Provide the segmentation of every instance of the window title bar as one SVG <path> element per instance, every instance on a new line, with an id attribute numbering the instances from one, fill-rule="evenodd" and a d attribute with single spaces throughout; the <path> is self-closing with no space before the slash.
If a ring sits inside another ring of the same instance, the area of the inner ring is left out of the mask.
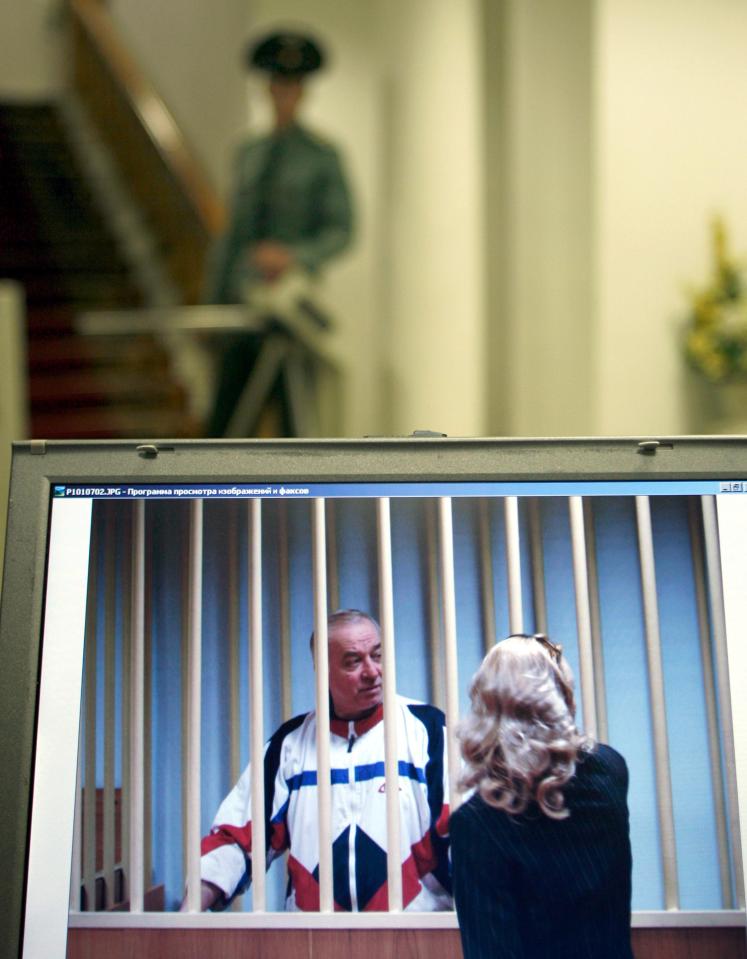
<path id="1" fill-rule="evenodd" d="M 53 484 L 52 497 L 66 499 L 82 498 L 97 499 L 238 499 L 376 498 L 383 497 L 400 498 L 536 496 L 554 496 L 713 495 L 730 493 L 747 493 L 747 480 L 634 481 L 566 482 L 549 481 L 545 482 L 365 482 L 290 484 L 121 484 L 115 485 Z"/>

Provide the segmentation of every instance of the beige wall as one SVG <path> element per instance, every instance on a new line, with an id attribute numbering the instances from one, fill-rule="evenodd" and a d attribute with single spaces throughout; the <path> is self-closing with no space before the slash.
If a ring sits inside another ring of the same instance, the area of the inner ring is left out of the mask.
<path id="1" fill-rule="evenodd" d="M 502 381 L 504 391 L 490 431 L 519 435 L 583 435 L 594 431 L 594 397 L 590 373 L 594 350 L 592 201 L 593 187 L 591 57 L 591 0 L 563 0 L 558 4 L 541 0 L 505 0 L 502 15 L 504 68 L 492 77 L 491 101 L 501 104 L 501 128 L 488 128 L 502 144 L 503 171 L 499 170 L 504 196 L 494 198 L 489 213 L 492 229 L 500 234 L 502 255 L 499 265 L 499 300 L 491 299 L 490 323 L 503 326 L 503 349 L 490 355 L 492 373 Z"/>
<path id="2" fill-rule="evenodd" d="M 59 86 L 57 47 L 59 18 L 56 0 L 4 0 L 0 5 L 0 98 L 29 99 L 43 98 L 55 93 Z"/>
<path id="3" fill-rule="evenodd" d="M 23 332 L 23 317 L 24 307 L 21 289 L 17 284 L 0 280 L 0 580 L 1 584 L 5 540 L 8 486 L 11 458 L 11 445 L 13 441 L 26 439 L 28 435 L 28 411 L 26 406 L 25 343 Z"/>
<path id="4" fill-rule="evenodd" d="M 484 167 L 479 2 L 466 0 L 458 4 L 445 0 L 412 0 L 406 4 L 386 0 L 382 21 L 382 59 L 388 111 L 385 143 L 387 190 L 383 207 L 387 222 L 383 237 L 385 258 L 382 280 L 389 295 L 379 322 L 388 347 L 384 356 L 386 422 L 391 432 L 404 433 L 425 428 L 457 435 L 481 435 L 486 431 L 484 249 L 485 233 L 483 191 Z"/>
<path id="5" fill-rule="evenodd" d="M 677 326 L 686 304 L 684 292 L 688 285 L 703 283 L 710 267 L 708 220 L 717 210 L 726 217 L 737 249 L 747 255 L 747 124 L 743 118 L 747 91 L 747 5 L 741 0 L 599 0 L 595 26 L 595 120 L 598 307 L 596 329 L 596 430 L 609 433 L 688 431 L 682 407 L 681 360 L 677 345 Z"/>
<path id="6" fill-rule="evenodd" d="M 677 329 L 687 305 L 685 290 L 706 280 L 710 266 L 709 222 L 716 211 L 726 217 L 736 250 L 747 252 L 747 126 L 741 119 L 747 86 L 747 6 L 740 0 L 507 0 L 499 5 L 507 63 L 493 86 L 504 124 L 502 195 L 489 206 L 489 228 L 501 235 L 500 294 L 492 293 L 490 320 L 503 326 L 504 350 L 491 352 L 494 372 L 507 384 L 500 404 L 493 402 L 491 428 L 515 434 L 667 434 L 691 430 L 685 411 L 683 367 Z"/>

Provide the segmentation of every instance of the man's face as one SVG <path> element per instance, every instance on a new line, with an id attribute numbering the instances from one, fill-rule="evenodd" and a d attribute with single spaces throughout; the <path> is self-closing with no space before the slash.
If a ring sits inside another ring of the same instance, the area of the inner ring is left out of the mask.
<path id="1" fill-rule="evenodd" d="M 295 118 L 303 92 L 302 80 L 296 77 L 290 77 L 279 75 L 273 75 L 269 83 L 269 91 L 278 125 L 284 126 L 292 122 Z"/>
<path id="2" fill-rule="evenodd" d="M 357 719 L 370 712 L 382 702 L 381 640 L 378 631 L 372 623 L 362 620 L 356 623 L 335 626 L 329 635 L 329 685 L 335 713 L 340 719 Z"/>

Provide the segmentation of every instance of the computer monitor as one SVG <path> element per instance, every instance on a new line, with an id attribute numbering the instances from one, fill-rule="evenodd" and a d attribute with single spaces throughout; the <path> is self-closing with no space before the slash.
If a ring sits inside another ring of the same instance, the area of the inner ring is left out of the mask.
<path id="1" fill-rule="evenodd" d="M 386 620 L 395 638 L 398 689 L 409 697 L 441 704 L 453 719 L 468 707 L 468 680 L 489 645 L 509 633 L 542 630 L 561 643 L 578 681 L 580 725 L 621 749 L 632 769 L 631 824 L 634 858 L 634 907 L 641 916 L 667 912 L 711 922 L 744 924 L 744 851 L 747 760 L 745 593 L 742 584 L 747 551 L 747 441 L 739 438 L 488 440 L 419 436 L 414 438 L 326 441 L 26 443 L 14 447 L 0 634 L 0 835 L 3 956 L 63 956 L 69 930 L 124 928 L 140 920 L 124 914 L 131 896 L 152 924 L 263 925 L 284 923 L 282 870 L 268 885 L 266 911 L 257 916 L 250 890 L 230 917 L 178 914 L 189 862 L 186 743 L 196 722 L 203 749 L 196 798 L 200 833 L 206 833 L 217 805 L 248 756 L 251 724 L 261 723 L 265 737 L 286 718 L 315 706 L 308 648 L 323 567 L 325 608 L 358 607 Z M 254 595 L 261 596 L 264 707 L 252 718 L 247 644 Z M 198 719 L 189 710 L 190 631 L 197 615 L 200 657 Z M 142 819 L 131 819 L 127 806 L 135 788 L 144 799 Z M 131 756 L 138 748 L 142 782 L 133 785 Z M 139 831 L 136 862 L 128 858 L 131 828 Z"/>

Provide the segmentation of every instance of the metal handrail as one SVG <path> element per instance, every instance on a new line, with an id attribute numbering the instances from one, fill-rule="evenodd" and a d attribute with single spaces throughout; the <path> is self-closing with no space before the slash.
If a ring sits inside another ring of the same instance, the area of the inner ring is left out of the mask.
<path id="1" fill-rule="evenodd" d="M 249 305 L 210 305 L 91 311 L 81 314 L 76 320 L 76 331 L 85 336 L 123 336 L 147 334 L 161 336 L 173 344 L 174 338 L 217 338 L 242 333 L 255 333 L 263 338 L 261 350 L 226 430 L 226 437 L 245 436 L 257 418 L 280 371 L 284 372 L 295 431 L 298 436 L 335 435 L 339 432 L 339 418 L 343 364 L 325 328 L 307 313 L 302 299 L 297 304 L 280 313 L 269 315 Z M 304 369 L 310 365 L 313 370 L 313 387 Z"/>
<path id="2" fill-rule="evenodd" d="M 213 236 L 222 231 L 225 215 L 222 203 L 168 107 L 153 85 L 141 70 L 121 39 L 111 16 L 104 5 L 94 0 L 69 0 L 69 9 L 104 63 L 113 81 L 137 118 L 156 151 L 200 219 L 207 234 Z"/>

